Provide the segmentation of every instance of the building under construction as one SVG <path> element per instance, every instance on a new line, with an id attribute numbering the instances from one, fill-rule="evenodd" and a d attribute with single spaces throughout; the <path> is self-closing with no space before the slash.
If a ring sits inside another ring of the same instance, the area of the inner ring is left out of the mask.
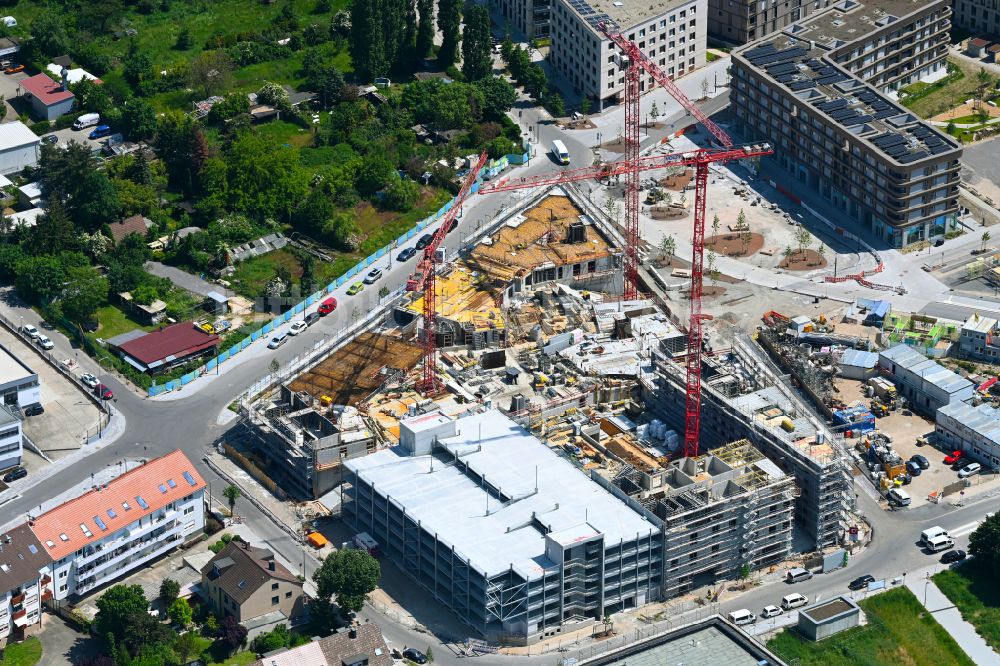
<path id="1" fill-rule="evenodd" d="M 698 458 L 682 458 L 652 469 L 639 468 L 625 462 L 610 479 L 595 475 L 615 494 L 635 501 L 659 520 L 664 540 L 664 598 L 674 597 L 696 587 L 738 577 L 744 566 L 756 570 L 782 561 L 791 553 L 794 500 L 797 492 L 793 478 L 767 459 L 748 440 L 740 440 L 718 448 Z"/>
<path id="2" fill-rule="evenodd" d="M 747 439 L 780 469 L 794 478 L 799 492 L 794 504 L 796 520 L 817 550 L 837 544 L 844 536 L 848 514 L 854 498 L 849 459 L 840 442 L 786 384 L 780 371 L 753 342 L 741 334 L 736 334 L 731 349 L 705 359 L 705 380 L 702 384 L 701 442 L 704 452 L 712 451 L 713 443 Z M 670 423 L 684 423 L 685 376 L 682 368 L 659 351 L 654 358 L 655 372 L 642 378 L 642 397 L 646 404 Z"/>

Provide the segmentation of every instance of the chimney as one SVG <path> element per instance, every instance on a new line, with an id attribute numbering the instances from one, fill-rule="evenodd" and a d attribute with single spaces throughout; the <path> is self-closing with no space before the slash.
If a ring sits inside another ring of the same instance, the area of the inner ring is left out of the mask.
<path id="1" fill-rule="evenodd" d="M 268 561 L 268 570 L 272 572 L 276 570 L 276 567 L 275 560 L 272 559 Z"/>
<path id="2" fill-rule="evenodd" d="M 356 627 L 352 626 L 349 630 L 348 635 L 350 639 L 356 639 L 357 637 L 357 631 Z"/>

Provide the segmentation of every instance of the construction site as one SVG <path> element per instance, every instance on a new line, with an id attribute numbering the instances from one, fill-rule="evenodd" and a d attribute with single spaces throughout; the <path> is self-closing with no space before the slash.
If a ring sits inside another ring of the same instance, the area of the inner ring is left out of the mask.
<path id="1" fill-rule="evenodd" d="M 478 194 L 529 188 L 533 190 L 469 237 L 460 253 L 445 260 L 439 247 L 487 158 L 472 167 L 401 295 L 386 302 L 370 329 L 297 377 L 279 382 L 240 404 L 250 449 L 290 494 L 307 500 L 338 493 L 343 523 L 485 638 L 523 645 L 601 621 L 605 616 L 778 565 L 796 551 L 821 551 L 845 544 L 854 496 L 849 458 L 821 413 L 804 402 L 758 342 L 721 324 L 705 335 L 701 310 L 706 188 L 709 165 L 770 154 L 769 145 L 734 147 L 728 136 L 688 100 L 677 97 L 722 147 L 677 154 L 638 155 L 638 68 L 645 68 L 675 95 L 683 95 L 627 40 L 610 27 L 601 29 L 633 59 L 627 93 L 626 154 L 623 161 L 516 180 L 497 179 L 479 184 Z M 696 190 L 690 289 L 672 298 L 659 288 L 645 264 L 638 229 L 639 172 L 647 169 L 674 170 L 691 166 Z M 605 185 L 624 174 L 625 220 L 597 206 L 576 181 Z"/>

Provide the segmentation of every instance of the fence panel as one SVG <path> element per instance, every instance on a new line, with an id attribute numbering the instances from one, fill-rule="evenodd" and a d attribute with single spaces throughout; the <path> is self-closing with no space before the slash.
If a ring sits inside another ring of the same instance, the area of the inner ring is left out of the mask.
<path id="1" fill-rule="evenodd" d="M 300 302 L 293 308 L 292 313 L 297 314 L 303 312 L 307 306 L 307 302 Z"/>
<path id="2" fill-rule="evenodd" d="M 228 350 L 220 353 L 217 357 L 217 358 L 219 362 L 223 362 L 227 360 L 230 356 L 230 352 Z"/>
<path id="3" fill-rule="evenodd" d="M 264 325 L 260 330 L 261 335 L 266 335 L 272 331 L 274 323 L 273 321 Z"/>
<path id="4" fill-rule="evenodd" d="M 154 397 L 162 393 L 166 392 L 166 387 L 162 385 L 154 385 L 148 388 L 148 396 Z"/>
<path id="5" fill-rule="evenodd" d="M 245 338 L 241 341 L 240 346 L 240 350 L 245 349 L 251 345 L 253 341 L 259 338 L 260 336 L 256 338 Z"/>
<path id="6" fill-rule="evenodd" d="M 170 391 L 177 390 L 181 385 L 180 381 L 175 379 L 170 381 L 163 385 L 165 391 Z"/>
<path id="7" fill-rule="evenodd" d="M 194 380 L 198 376 L 196 370 L 195 372 L 191 372 L 184 375 L 180 378 L 180 382 L 182 386 L 187 384 Z"/>
<path id="8" fill-rule="evenodd" d="M 220 362 L 218 357 L 214 357 L 216 358 L 211 359 L 205 364 L 204 369 L 205 372 L 209 372 L 213 370 L 217 367 L 219 362 Z"/>

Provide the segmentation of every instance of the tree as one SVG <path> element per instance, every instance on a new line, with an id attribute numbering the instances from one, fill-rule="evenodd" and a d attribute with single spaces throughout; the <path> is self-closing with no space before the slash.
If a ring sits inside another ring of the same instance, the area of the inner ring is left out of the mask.
<path id="1" fill-rule="evenodd" d="M 220 623 L 217 637 L 225 647 L 227 647 L 230 653 L 241 647 L 246 642 L 247 630 L 241 625 L 231 616 L 227 615 Z"/>
<path id="2" fill-rule="evenodd" d="M 176 598 L 177 600 L 180 590 L 180 584 L 176 581 L 170 578 L 165 578 L 161 583 L 159 590 L 159 597 L 165 606 L 169 606 Z"/>
<path id="3" fill-rule="evenodd" d="M 256 653 L 267 653 L 285 647 L 289 647 L 292 641 L 292 636 L 287 627 L 284 623 L 279 623 L 272 631 L 259 635 L 252 641 L 251 646 L 252 651 Z"/>
<path id="4" fill-rule="evenodd" d="M 753 235 L 748 228 L 740 232 L 740 237 L 742 245 L 742 253 L 745 257 L 749 251 L 749 247 L 753 239 Z"/>
<path id="5" fill-rule="evenodd" d="M 317 237 L 321 234 L 326 224 L 333 216 L 335 209 L 327 194 L 320 187 L 312 190 L 308 196 L 299 206 L 292 215 L 292 224 L 295 229 L 310 236 Z"/>
<path id="6" fill-rule="evenodd" d="M 987 231 L 985 231 L 982 235 L 982 246 L 981 248 L 984 253 L 986 244 L 991 238 L 991 234 Z"/>
<path id="7" fill-rule="evenodd" d="M 702 98 L 708 98 L 708 92 L 710 84 L 706 76 L 702 80 L 701 84 Z"/>
<path id="8" fill-rule="evenodd" d="M 79 322 L 91 317 L 99 307 L 107 302 L 109 287 L 107 279 L 90 266 L 80 266 L 68 268 L 66 286 L 61 295 L 61 305 L 63 313 L 70 321 Z"/>
<path id="9" fill-rule="evenodd" d="M 30 251 L 36 254 L 56 255 L 64 251 L 75 250 L 78 246 L 78 239 L 73 223 L 69 218 L 65 207 L 59 198 L 53 198 L 46 213 L 38 219 L 36 225 L 29 230 L 27 235 L 30 243 Z"/>
<path id="10" fill-rule="evenodd" d="M 676 250 L 676 241 L 673 235 L 664 234 L 661 240 L 659 247 L 662 252 L 670 256 L 673 256 Z"/>
<path id="11" fill-rule="evenodd" d="M 564 102 L 562 96 L 557 92 L 552 91 L 545 96 L 545 105 L 549 112 L 555 117 L 562 117 L 566 115 Z"/>
<path id="12" fill-rule="evenodd" d="M 969 536 L 969 554 L 974 557 L 975 561 L 996 575 L 1000 575 L 1000 511 L 988 516 Z"/>
<path id="13" fill-rule="evenodd" d="M 737 220 L 737 229 L 741 231 L 744 230 L 749 229 L 749 225 L 747 221 L 746 215 L 743 209 L 740 209 Z"/>
<path id="14" fill-rule="evenodd" d="M 193 655 L 198 647 L 198 640 L 195 632 L 190 631 L 177 635 L 172 647 L 174 652 L 178 658 L 180 664 L 185 664 L 189 663 L 189 657 Z"/>
<path id="15" fill-rule="evenodd" d="M 61 11 L 44 11 L 39 13 L 37 17 L 31 25 L 32 40 L 28 42 L 46 56 L 52 57 L 65 54 L 69 49 L 70 42 L 65 29 L 64 20 L 65 13 Z"/>
<path id="16" fill-rule="evenodd" d="M 711 227 L 713 231 L 713 236 L 718 236 L 721 226 L 720 220 L 718 215 L 716 214 L 713 219 Z M 717 238 L 712 241 L 717 243 Z"/>
<path id="17" fill-rule="evenodd" d="M 235 515 L 234 511 L 236 502 L 237 499 L 242 496 L 242 492 L 237 486 L 230 484 L 223 490 L 223 494 L 228 502 L 230 510 L 230 516 Z"/>
<path id="18" fill-rule="evenodd" d="M 170 605 L 168 609 L 168 617 L 175 623 L 183 628 L 188 626 L 192 622 L 193 616 L 193 611 L 187 599 L 183 598 L 176 598 Z"/>
<path id="19" fill-rule="evenodd" d="M 656 123 L 657 119 L 661 114 L 655 101 L 654 101 L 648 113 L 649 117 L 653 119 L 654 124 Z"/>
<path id="20" fill-rule="evenodd" d="M 150 79 L 153 75 L 153 71 L 152 62 L 146 53 L 140 50 L 137 41 L 134 39 L 130 41 L 128 50 L 123 60 L 123 78 L 136 89 L 144 81 Z"/>
<path id="21" fill-rule="evenodd" d="M 98 611 L 93 623 L 95 636 L 105 637 L 109 648 L 113 648 L 128 637 L 134 626 L 136 619 L 142 616 L 152 619 L 148 612 L 149 604 L 140 585 L 129 585 L 117 584 L 108 589 L 96 602 Z"/>
<path id="22" fill-rule="evenodd" d="M 184 25 L 179 31 L 174 45 L 174 49 L 182 51 L 189 50 L 193 45 L 193 41 L 188 26 Z"/>
<path id="23" fill-rule="evenodd" d="M 706 256 L 707 273 L 708 272 L 714 286 L 716 282 L 719 274 L 715 265 L 718 256 L 710 250 Z"/>
<path id="24" fill-rule="evenodd" d="M 424 58 L 429 54 L 432 47 L 435 30 L 434 17 L 434 0 L 417 0 L 417 7 L 419 18 L 416 39 L 415 55 L 419 58 Z"/>
<path id="25" fill-rule="evenodd" d="M 233 62 L 224 50 L 202 52 L 191 62 L 190 69 L 191 86 L 202 92 L 206 97 L 218 94 L 228 89 L 233 67 Z"/>
<path id="26" fill-rule="evenodd" d="M 743 564 L 740 568 L 738 576 L 741 581 L 745 581 L 749 579 L 751 575 L 751 568 L 749 564 Z"/>
<path id="27" fill-rule="evenodd" d="M 252 216 L 288 220 L 297 202 L 302 200 L 309 191 L 308 175 L 301 166 L 296 151 L 277 145 L 273 139 L 245 130 L 231 144 L 225 158 L 225 179 L 224 192 L 215 192 L 224 195 L 230 209 Z"/>
<path id="28" fill-rule="evenodd" d="M 279 84 L 265 81 L 261 88 L 257 91 L 257 98 L 259 102 L 270 106 L 284 113 L 290 113 L 292 109 L 288 92 Z"/>
<path id="29" fill-rule="evenodd" d="M 580 104 L 580 112 L 583 116 L 587 116 L 591 107 L 591 102 L 588 96 L 584 95 L 581 99 Z"/>
<path id="30" fill-rule="evenodd" d="M 337 602 L 344 611 L 357 612 L 361 610 L 369 593 L 376 589 L 380 576 L 379 562 L 365 551 L 353 549 L 338 550 L 325 558 L 320 568 L 314 572 L 313 578 L 317 585 L 319 597 L 329 602 L 332 596 L 336 596 Z"/>
<path id="31" fill-rule="evenodd" d="M 461 19 L 461 0 L 438 0 L 437 22 L 442 36 L 442 43 L 438 51 L 438 61 L 443 68 L 454 64 L 458 56 L 459 34 Z"/>
<path id="32" fill-rule="evenodd" d="M 384 76 L 389 71 L 390 63 L 386 57 L 386 38 L 384 31 L 382 12 L 383 3 L 376 0 L 352 0 L 350 7 L 352 29 L 349 36 L 349 49 L 353 65 L 359 81 L 369 81 L 376 77 Z"/>
<path id="33" fill-rule="evenodd" d="M 805 226 L 800 224 L 796 229 L 794 237 L 798 247 L 798 253 L 803 255 L 813 241 L 813 237 Z"/>
<path id="34" fill-rule="evenodd" d="M 155 111 L 149 102 L 141 98 L 133 98 L 126 101 L 122 108 L 121 117 L 122 129 L 127 136 L 134 140 L 148 139 L 155 134 L 157 127 L 157 120 Z"/>
<path id="35" fill-rule="evenodd" d="M 497 121 L 501 120 L 517 101 L 517 93 L 513 86 L 506 80 L 495 76 L 488 76 L 475 82 L 475 86 L 482 92 L 483 102 L 482 108 L 484 119 Z"/>
<path id="36" fill-rule="evenodd" d="M 389 183 L 385 189 L 385 195 L 384 202 L 386 207 L 403 212 L 410 210 L 416 203 L 420 193 L 420 188 L 414 181 L 402 178 L 396 173 L 392 173 L 390 177 Z"/>
<path id="37" fill-rule="evenodd" d="M 487 8 L 482 5 L 473 5 L 466 10 L 464 27 L 461 46 L 462 54 L 462 71 L 468 81 L 476 81 L 489 76 L 492 72 L 490 16 Z"/>
<path id="38" fill-rule="evenodd" d="M 15 286 L 21 296 L 30 302 L 39 303 L 50 301 L 59 294 L 66 279 L 66 271 L 61 261 L 57 257 L 47 256 L 28 257 L 18 262 L 15 269 Z"/>

